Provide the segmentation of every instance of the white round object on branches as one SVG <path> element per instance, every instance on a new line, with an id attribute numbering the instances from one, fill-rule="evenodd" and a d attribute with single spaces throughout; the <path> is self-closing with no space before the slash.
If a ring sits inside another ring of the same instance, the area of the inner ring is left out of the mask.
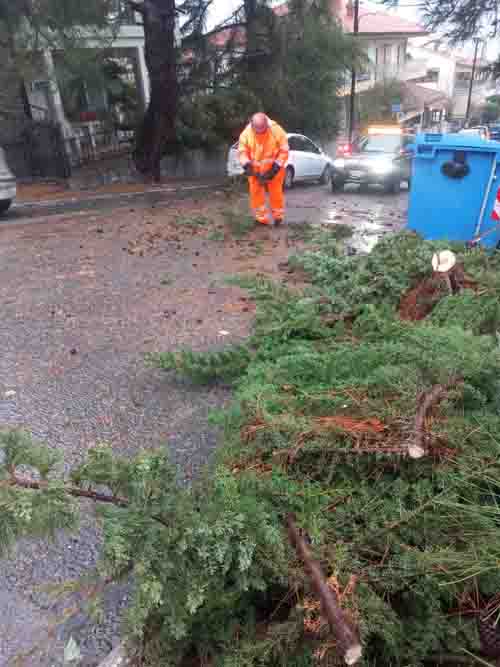
<path id="1" fill-rule="evenodd" d="M 432 259 L 432 265 L 435 272 L 444 273 L 448 272 L 455 267 L 457 261 L 455 253 L 449 250 L 445 250 L 438 253 L 435 253 Z"/>

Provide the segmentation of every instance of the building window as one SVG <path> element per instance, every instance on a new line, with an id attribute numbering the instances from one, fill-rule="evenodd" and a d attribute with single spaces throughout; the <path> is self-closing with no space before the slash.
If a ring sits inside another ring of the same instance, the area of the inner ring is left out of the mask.
<path id="1" fill-rule="evenodd" d="M 400 69 L 404 66 L 405 62 L 405 53 L 406 49 L 404 44 L 400 44 L 397 48 L 397 63 L 398 69 Z"/>
<path id="2" fill-rule="evenodd" d="M 375 72 L 375 76 L 376 80 L 383 79 L 388 73 L 389 67 L 392 65 L 391 58 L 392 45 L 388 44 L 381 46 L 376 48 L 376 54 L 375 61 L 376 65 Z"/>
<path id="3" fill-rule="evenodd" d="M 385 45 L 380 47 L 377 47 L 376 52 L 376 66 L 385 66 L 391 63 L 391 45 Z"/>

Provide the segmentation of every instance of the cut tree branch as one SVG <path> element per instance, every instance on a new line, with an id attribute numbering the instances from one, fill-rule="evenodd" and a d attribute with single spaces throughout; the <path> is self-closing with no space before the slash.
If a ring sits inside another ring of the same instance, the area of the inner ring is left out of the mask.
<path id="1" fill-rule="evenodd" d="M 89 499 L 95 502 L 112 504 L 118 507 L 125 508 L 130 507 L 130 501 L 120 496 L 113 495 L 95 492 L 90 490 L 86 490 L 76 486 L 66 485 L 63 489 L 65 493 L 73 497 Z M 0 488 L 5 487 L 15 487 L 38 491 L 48 490 L 49 484 L 43 481 L 36 481 L 26 477 L 19 476 L 11 469 L 9 469 L 9 478 L 0 483 Z M 169 524 L 163 518 L 157 515 L 152 515 L 152 518 L 167 528 Z"/>
<path id="2" fill-rule="evenodd" d="M 312 555 L 296 524 L 294 516 L 290 514 L 287 518 L 287 526 L 290 543 L 296 550 L 311 578 L 313 588 L 320 599 L 324 613 L 342 652 L 346 665 L 354 665 L 362 658 L 362 647 L 356 630 L 345 612 L 339 605 L 335 595 L 327 583 L 319 565 Z"/>
<path id="3" fill-rule="evenodd" d="M 425 445 L 426 434 L 425 425 L 425 421 L 433 407 L 439 403 L 455 387 L 463 382 L 463 379 L 459 377 L 452 377 L 448 383 L 435 385 L 431 390 L 423 394 L 420 399 L 420 403 L 415 416 L 415 421 L 413 433 L 408 442 L 408 455 L 413 459 L 419 459 L 425 456 L 427 449 Z"/>

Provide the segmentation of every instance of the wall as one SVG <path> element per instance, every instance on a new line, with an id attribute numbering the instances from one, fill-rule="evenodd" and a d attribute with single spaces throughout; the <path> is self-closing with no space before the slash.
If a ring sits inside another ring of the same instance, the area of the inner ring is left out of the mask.
<path id="1" fill-rule="evenodd" d="M 198 150 L 186 151 L 182 156 L 167 156 L 162 162 L 162 176 L 175 179 L 192 179 L 224 177 L 226 173 L 226 166 L 228 147 L 221 147 L 212 151 Z M 112 183 L 126 183 L 141 182 L 141 177 L 136 171 L 130 154 L 91 162 L 73 171 L 69 186 L 75 189 L 89 189 Z"/>
<path id="2" fill-rule="evenodd" d="M 419 85 L 435 90 L 439 90 L 451 98 L 454 92 L 455 74 L 456 65 L 455 58 L 446 55 L 432 49 L 424 48 L 416 46 L 410 42 L 408 49 L 408 53 L 412 56 L 412 60 L 408 61 L 406 79 L 411 81 L 417 73 L 415 70 L 418 69 L 418 75 L 423 77 L 427 70 L 434 69 L 439 70 L 438 82 L 434 83 L 419 83 Z"/>
<path id="3" fill-rule="evenodd" d="M 493 81 L 475 81 L 473 87 L 471 99 L 472 105 L 477 106 L 483 105 L 488 97 L 495 94 L 495 86 Z M 469 82 L 466 82 L 466 86 L 456 87 L 454 96 L 453 97 L 453 115 L 456 116 L 461 117 L 465 116 L 468 96 Z"/>
<path id="4" fill-rule="evenodd" d="M 370 61 L 369 67 L 371 72 L 371 80 L 373 81 L 385 78 L 401 78 L 404 71 L 407 46 L 407 39 L 399 37 L 382 36 L 377 38 L 369 37 L 361 37 L 361 41 Z M 376 57 L 377 48 L 382 48 L 387 46 L 391 47 L 387 66 L 376 65 Z M 401 62 L 398 66 L 397 57 L 399 47 L 401 50 Z"/>
<path id="5" fill-rule="evenodd" d="M 427 69 L 439 69 L 438 81 L 434 83 L 418 83 L 422 86 L 443 92 L 452 99 L 452 115 L 459 117 L 464 117 L 466 109 L 469 86 L 468 82 L 457 82 L 457 72 L 471 72 L 471 65 L 459 64 L 460 56 L 455 53 L 445 53 L 428 48 L 421 47 L 410 42 L 408 50 L 413 57 L 413 61 L 408 61 L 406 80 L 411 80 L 423 75 Z M 490 80 L 474 82 L 472 100 L 473 104 L 482 104 L 487 97 L 495 93 L 495 84 Z"/>

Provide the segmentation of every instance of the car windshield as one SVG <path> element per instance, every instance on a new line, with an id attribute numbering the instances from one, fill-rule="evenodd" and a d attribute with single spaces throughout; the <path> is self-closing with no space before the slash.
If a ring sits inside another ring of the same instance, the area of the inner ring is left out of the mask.
<path id="1" fill-rule="evenodd" d="M 361 152 L 374 153 L 378 153 L 382 152 L 387 153 L 394 153 L 401 147 L 401 134 L 379 134 L 381 135 L 373 134 L 366 137 L 361 147 Z"/>

